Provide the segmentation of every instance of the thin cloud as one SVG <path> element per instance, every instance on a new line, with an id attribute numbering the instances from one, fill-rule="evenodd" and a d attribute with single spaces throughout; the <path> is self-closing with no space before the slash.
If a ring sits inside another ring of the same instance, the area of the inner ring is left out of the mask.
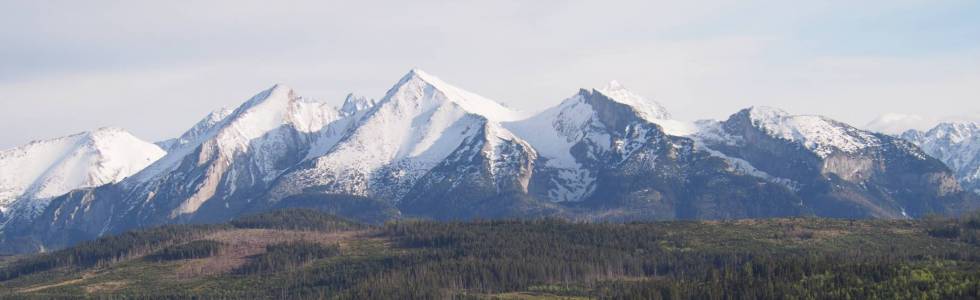
<path id="1" fill-rule="evenodd" d="M 572 95 L 578 88 L 595 87 L 614 79 L 664 104 L 680 119 L 724 118 L 741 108 L 753 105 L 779 106 L 796 113 L 824 114 L 854 124 L 864 124 L 886 111 L 911 112 L 932 118 L 980 110 L 980 42 L 966 39 L 980 20 L 962 14 L 978 4 L 957 2 L 890 1 L 853 3 L 777 3 L 758 1 L 718 1 L 691 3 L 648 1 L 501 1 L 474 3 L 443 1 L 356 3 L 295 2 L 273 5 L 263 1 L 199 1 L 178 3 L 117 1 L 85 2 L 13 1 L 0 4 L 0 98 L 0 126 L 8 129 L 30 125 L 30 130 L 0 131 L 0 149 L 30 141 L 109 125 L 123 127 L 150 141 L 175 136 L 213 108 L 237 104 L 274 83 L 287 83 L 303 95 L 339 103 L 348 91 L 377 98 L 407 70 L 416 66 L 469 90 L 523 110 L 539 110 Z M 911 30 L 909 23 L 929 27 L 930 33 Z"/>

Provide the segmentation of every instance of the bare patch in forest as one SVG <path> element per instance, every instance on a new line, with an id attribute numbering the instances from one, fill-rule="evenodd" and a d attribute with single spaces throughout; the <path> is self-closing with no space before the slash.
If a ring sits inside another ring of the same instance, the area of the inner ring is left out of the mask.
<path id="1" fill-rule="evenodd" d="M 315 242 L 327 245 L 338 243 L 343 247 L 347 241 L 364 232 L 363 231 L 327 232 L 260 229 L 238 229 L 234 230 L 216 232 L 201 238 L 221 242 L 226 244 L 217 255 L 205 258 L 187 260 L 177 268 L 176 275 L 178 279 L 212 275 L 226 274 L 245 264 L 250 257 L 265 252 L 268 245 L 286 242 L 302 240 Z"/>
<path id="2" fill-rule="evenodd" d="M 56 283 L 36 286 L 19 290 L 18 293 L 29 293 L 56 287 L 64 286 L 72 284 L 81 282 L 87 279 L 91 276 L 91 273 L 84 273 L 80 278 L 69 280 L 64 281 Z"/>
<path id="3" fill-rule="evenodd" d="M 85 286 L 84 288 L 87 293 L 112 292 L 119 290 L 125 287 L 129 283 L 125 281 L 108 281 L 106 282 L 102 282 Z"/>

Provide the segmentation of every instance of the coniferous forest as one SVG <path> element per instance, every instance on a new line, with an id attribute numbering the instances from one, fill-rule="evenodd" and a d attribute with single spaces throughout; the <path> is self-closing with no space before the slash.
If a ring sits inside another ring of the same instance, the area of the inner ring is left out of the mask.
<path id="1" fill-rule="evenodd" d="M 3 258 L 0 274 L 0 298 L 175 298 L 454 299 L 973 299 L 980 298 L 980 214 L 953 219 L 927 218 L 916 220 L 848 220 L 808 218 L 720 221 L 683 221 L 632 223 L 579 223 L 556 219 L 455 222 L 401 221 L 374 226 L 360 224 L 312 210 L 292 209 L 245 217 L 218 225 L 171 225 L 110 236 L 40 255 Z"/>

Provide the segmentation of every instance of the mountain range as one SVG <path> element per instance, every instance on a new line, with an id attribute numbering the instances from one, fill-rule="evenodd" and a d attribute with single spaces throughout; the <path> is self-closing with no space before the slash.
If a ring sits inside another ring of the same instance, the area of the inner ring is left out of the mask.
<path id="1" fill-rule="evenodd" d="M 976 195 L 978 137 L 975 123 L 968 138 L 961 129 L 908 133 L 900 137 L 866 131 L 824 117 L 792 115 L 776 108 L 754 107 L 736 112 L 726 120 L 690 123 L 674 120 L 662 105 L 633 93 L 615 81 L 599 89 L 582 89 L 553 107 L 534 114 L 523 113 L 454 86 L 420 70 L 411 70 L 377 101 L 349 94 L 340 108 L 302 97 L 282 84 L 261 92 L 234 109 L 217 109 L 177 138 L 155 143 L 144 142 L 120 129 L 104 129 L 0 151 L 0 208 L 3 212 L 0 247 L 4 252 L 28 252 L 59 248 L 107 234 L 164 224 L 222 222 L 241 215 L 288 207 L 311 207 L 372 224 L 405 217 L 444 220 L 484 218 L 528 218 L 549 217 L 601 221 L 756 218 L 790 216 L 816 216 L 850 218 L 913 218 L 935 213 L 953 215 L 980 208 L 980 196 Z"/>

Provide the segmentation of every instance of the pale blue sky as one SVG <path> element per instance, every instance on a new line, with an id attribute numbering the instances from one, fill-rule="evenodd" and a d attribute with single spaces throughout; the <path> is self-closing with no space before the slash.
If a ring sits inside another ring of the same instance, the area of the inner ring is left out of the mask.
<path id="1" fill-rule="evenodd" d="M 668 1 L 360 1 L 356 4 L 315 1 L 1 1 L 0 10 L 0 148 L 104 126 L 123 127 L 150 141 L 177 135 L 209 111 L 222 106 L 234 106 L 274 83 L 285 83 L 302 95 L 339 103 L 348 91 L 377 98 L 410 68 L 417 67 L 468 90 L 523 110 L 537 110 L 557 103 L 582 87 L 597 87 L 614 78 L 639 93 L 662 103 L 679 119 L 721 118 L 750 105 L 773 105 L 800 114 L 821 114 L 860 126 L 884 113 L 918 114 L 929 120 L 953 117 L 976 119 L 980 114 L 980 1 L 741 1 Z"/>

